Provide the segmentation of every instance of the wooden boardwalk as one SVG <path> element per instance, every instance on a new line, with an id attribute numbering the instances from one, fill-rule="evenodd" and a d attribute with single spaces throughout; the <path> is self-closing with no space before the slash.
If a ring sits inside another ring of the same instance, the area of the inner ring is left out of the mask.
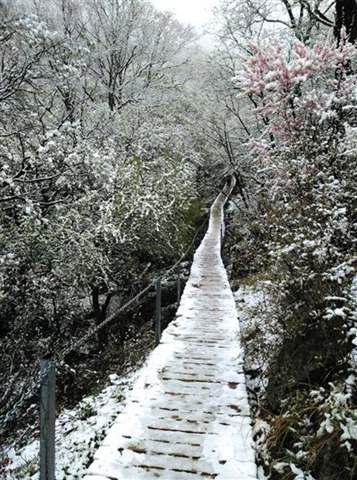
<path id="1" fill-rule="evenodd" d="M 84 480 L 151 480 L 155 479 L 178 480 L 198 479 L 251 480 L 257 477 L 250 422 L 250 415 L 242 366 L 242 351 L 240 346 L 239 327 L 234 299 L 221 258 L 221 234 L 223 223 L 223 207 L 227 196 L 221 193 L 212 206 L 208 231 L 195 255 L 190 277 L 185 289 L 175 321 L 164 332 L 161 343 L 150 356 L 128 399 L 123 412 L 119 415 L 100 448 Z"/>

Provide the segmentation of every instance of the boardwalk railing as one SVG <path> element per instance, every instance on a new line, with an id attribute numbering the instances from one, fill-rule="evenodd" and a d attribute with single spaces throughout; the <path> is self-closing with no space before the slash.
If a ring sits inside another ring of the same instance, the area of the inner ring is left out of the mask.
<path id="1" fill-rule="evenodd" d="M 194 246 L 199 234 L 206 225 L 208 221 L 204 221 L 196 231 L 192 241 L 188 248 L 176 263 L 171 267 L 160 277 L 152 281 L 142 290 L 117 310 L 100 324 L 90 329 L 88 333 L 76 341 L 55 357 L 57 362 L 64 360 L 67 354 L 75 350 L 86 342 L 104 328 L 116 321 L 121 313 L 138 304 L 139 300 L 154 289 L 156 294 L 155 309 L 155 321 L 154 325 L 155 335 L 155 345 L 158 346 L 160 342 L 162 331 L 162 281 L 166 279 L 173 273 L 177 272 L 176 280 L 177 306 L 179 306 L 182 292 L 181 277 L 181 273 L 180 266 Z M 55 359 L 41 360 L 41 371 L 40 382 L 41 394 L 40 427 L 41 436 L 40 443 L 40 480 L 55 480 L 55 366 Z M 221 194 L 226 199 L 230 194 L 235 184 L 235 180 L 233 176 L 231 182 L 226 184 Z M 221 232 L 221 242 L 224 235 L 224 224 L 222 221 Z"/>

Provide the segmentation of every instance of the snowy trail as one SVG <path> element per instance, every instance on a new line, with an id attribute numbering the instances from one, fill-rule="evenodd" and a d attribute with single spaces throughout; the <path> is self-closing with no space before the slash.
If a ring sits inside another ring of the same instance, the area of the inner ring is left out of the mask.
<path id="1" fill-rule="evenodd" d="M 212 206 L 208 231 L 195 255 L 189 280 L 184 291 L 176 319 L 164 333 L 160 344 L 150 356 L 128 399 L 126 406 L 113 425 L 89 468 L 84 480 L 152 480 L 157 478 L 168 480 L 186 480 L 198 478 L 213 478 L 221 480 L 252 480 L 257 476 L 244 374 L 242 368 L 242 351 L 240 347 L 239 328 L 235 303 L 221 256 L 221 232 L 223 228 L 223 211 L 226 195 L 221 193 Z"/>

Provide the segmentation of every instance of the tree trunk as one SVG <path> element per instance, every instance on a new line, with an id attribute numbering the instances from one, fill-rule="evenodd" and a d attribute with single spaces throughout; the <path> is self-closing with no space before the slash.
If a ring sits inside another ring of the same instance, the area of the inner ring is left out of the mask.
<path id="1" fill-rule="evenodd" d="M 341 31 L 344 26 L 350 42 L 355 44 L 357 37 L 357 4 L 356 0 L 336 0 L 336 17 L 335 32 L 335 36 L 339 42 L 341 38 Z"/>

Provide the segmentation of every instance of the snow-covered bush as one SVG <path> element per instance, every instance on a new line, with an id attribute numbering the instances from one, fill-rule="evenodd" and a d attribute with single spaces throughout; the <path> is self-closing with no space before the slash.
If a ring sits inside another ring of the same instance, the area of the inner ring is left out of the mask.
<path id="1" fill-rule="evenodd" d="M 250 140 L 250 155 L 253 162 L 257 162 L 261 183 L 257 195 L 260 218 L 260 238 L 264 252 L 268 250 L 270 259 L 266 266 L 273 281 L 271 288 L 276 311 L 267 322 L 276 326 L 279 339 L 269 359 L 268 384 L 265 394 L 265 404 L 271 412 L 273 428 L 267 440 L 275 457 L 284 456 L 271 478 L 278 478 L 284 471 L 288 478 L 347 478 L 356 467 L 349 459 L 346 449 L 357 446 L 352 435 L 348 434 L 348 442 L 344 443 L 344 432 L 355 430 L 356 419 L 350 412 L 355 406 L 356 387 L 355 379 L 351 380 L 351 334 L 356 312 L 350 292 L 356 264 L 355 248 L 356 230 L 355 216 L 357 143 L 355 134 L 357 101 L 356 94 L 356 77 L 357 49 L 342 37 L 339 47 L 330 39 L 307 46 L 295 40 L 288 53 L 280 46 L 252 47 L 253 53 L 235 80 L 238 89 L 254 101 L 262 134 Z M 322 403 L 312 404 L 310 391 L 320 387 L 332 393 Z M 337 409 L 336 388 L 344 399 Z M 307 453 L 298 442 L 300 438 L 307 439 Z M 320 437 L 324 437 L 322 450 L 317 445 Z M 298 476 L 299 467 L 303 469 L 307 476 Z M 325 421 L 318 412 L 325 411 Z"/>

